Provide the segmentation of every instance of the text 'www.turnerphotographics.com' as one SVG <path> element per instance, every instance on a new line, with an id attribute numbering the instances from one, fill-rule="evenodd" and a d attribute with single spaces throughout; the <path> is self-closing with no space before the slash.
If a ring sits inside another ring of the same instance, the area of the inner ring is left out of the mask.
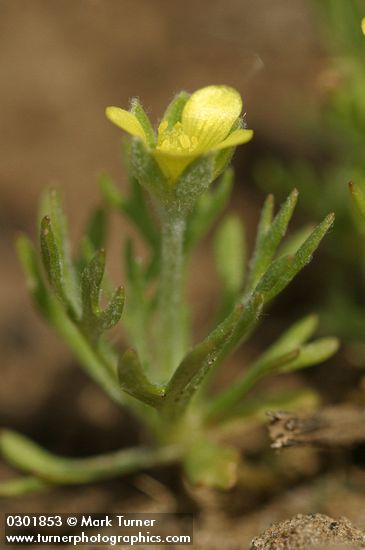
<path id="1" fill-rule="evenodd" d="M 5 514 L 5 535 L 4 544 L 9 545 L 61 545 L 70 544 L 74 546 L 94 544 L 102 544 L 111 546 L 148 544 L 153 545 L 161 544 L 172 545 L 182 544 L 189 545 L 193 543 L 193 516 L 189 514 L 148 513 L 144 514 L 121 513 L 93 514 L 61 514 Z"/>

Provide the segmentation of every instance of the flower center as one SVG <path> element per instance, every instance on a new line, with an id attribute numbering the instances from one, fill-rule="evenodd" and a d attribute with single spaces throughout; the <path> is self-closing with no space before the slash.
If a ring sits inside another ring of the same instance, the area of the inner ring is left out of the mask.
<path id="1" fill-rule="evenodd" d="M 198 144 L 198 139 L 194 136 L 189 136 L 183 129 L 181 122 L 177 122 L 172 129 L 168 129 L 168 121 L 162 121 L 158 129 L 158 143 L 156 149 L 168 153 L 181 153 L 190 154 L 196 151 Z"/>

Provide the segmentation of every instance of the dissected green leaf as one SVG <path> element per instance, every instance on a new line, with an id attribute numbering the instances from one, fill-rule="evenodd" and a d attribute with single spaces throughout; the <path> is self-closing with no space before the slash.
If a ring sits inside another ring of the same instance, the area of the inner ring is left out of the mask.
<path id="1" fill-rule="evenodd" d="M 54 190 L 49 190 L 43 197 L 40 210 L 41 218 L 41 241 L 42 253 L 45 257 L 47 264 L 45 265 L 50 281 L 59 297 L 69 308 L 72 312 L 74 317 L 79 317 L 81 307 L 79 298 L 78 279 L 71 255 L 66 217 L 64 213 L 60 195 Z M 48 252 L 42 247 L 50 247 Z M 51 275 L 55 277 L 51 281 Z M 56 262 L 56 255 L 59 257 Z"/>
<path id="2" fill-rule="evenodd" d="M 298 196 L 296 188 L 289 196 L 270 225 L 269 225 L 272 214 L 272 199 L 267 199 L 262 216 L 260 221 L 257 239 L 253 256 L 251 263 L 246 293 L 250 292 L 254 289 L 261 278 L 267 270 L 275 254 L 280 243 L 286 232 L 289 222 L 293 214 L 296 204 Z"/>
<path id="3" fill-rule="evenodd" d="M 40 222 L 46 216 L 52 219 L 53 230 L 56 244 L 60 251 L 61 256 L 68 252 L 67 249 L 69 247 L 67 222 L 66 217 L 64 212 L 60 195 L 56 190 L 50 189 L 45 192 L 41 199 L 40 208 Z"/>
<path id="4" fill-rule="evenodd" d="M 68 298 L 65 291 L 64 286 L 63 267 L 58 244 L 52 227 L 50 218 L 47 216 L 42 219 L 41 226 L 40 239 L 42 259 L 48 279 L 54 291 L 60 300 L 68 307 L 69 305 Z"/>
<path id="5" fill-rule="evenodd" d="M 105 253 L 104 249 L 100 249 L 93 257 L 83 271 L 81 278 L 82 301 L 83 309 L 83 317 L 88 316 L 92 318 L 99 314 L 100 308 L 99 303 L 101 286 L 105 269 Z"/>
<path id="6" fill-rule="evenodd" d="M 327 232 L 333 224 L 334 220 L 334 214 L 329 214 L 312 232 L 310 235 L 299 248 L 295 254 L 291 256 L 282 256 L 272 262 L 270 266 L 262 277 L 257 286 L 256 290 L 264 295 L 265 299 L 265 303 L 271 300 L 281 292 L 303 268 L 307 264 L 311 261 L 314 252 Z"/>
<path id="7" fill-rule="evenodd" d="M 291 273 L 294 260 L 294 256 L 281 256 L 281 257 L 273 261 L 260 280 L 256 288 L 257 292 L 260 292 L 264 297 L 265 303 L 277 295 L 285 286 L 286 282 L 288 279 L 288 274 Z"/>
<path id="8" fill-rule="evenodd" d="M 122 315 L 124 306 L 125 298 L 125 293 L 124 288 L 120 285 L 115 291 L 109 303 L 105 309 L 100 312 L 99 319 L 99 326 L 101 331 L 105 331 L 110 329 L 114 327 L 119 321 Z"/>
<path id="9" fill-rule="evenodd" d="M 179 415 L 189 403 L 201 386 L 206 377 L 210 374 L 249 333 L 256 323 L 262 308 L 263 300 L 262 295 L 257 295 L 245 306 L 239 305 L 235 309 L 207 338 L 193 348 L 184 358 L 175 372 L 168 385 L 164 408 L 170 415 Z"/>
<path id="10" fill-rule="evenodd" d="M 260 293 L 255 293 L 246 304 L 244 304 L 242 316 L 238 321 L 236 326 L 230 337 L 222 347 L 219 352 L 216 363 L 219 365 L 241 344 L 242 344 L 252 331 L 256 325 L 262 311 L 264 303 L 264 296 Z"/>
<path id="11" fill-rule="evenodd" d="M 24 236 L 20 236 L 17 241 L 17 252 L 24 271 L 29 288 L 33 299 L 37 307 L 44 317 L 68 345 L 90 376 L 104 389 L 111 399 L 119 404 L 123 402 L 122 395 L 117 385 L 115 375 L 115 371 L 114 367 L 97 354 L 75 323 L 71 321 L 61 304 L 54 296 L 50 294 L 43 281 L 42 276 L 34 248 L 30 240 Z"/>
<path id="12" fill-rule="evenodd" d="M 82 302 L 83 308 L 82 325 L 87 331 L 90 337 L 95 338 L 99 337 L 101 333 L 114 327 L 120 319 L 123 311 L 125 296 L 123 287 L 117 288 L 114 292 L 107 307 L 102 311 L 100 301 L 101 286 L 104 274 L 105 266 L 105 254 L 104 250 L 100 250 L 93 257 L 83 271 L 81 284 L 82 292 Z"/>
<path id="13" fill-rule="evenodd" d="M 199 388 L 209 370 L 213 368 L 222 347 L 229 339 L 236 327 L 243 314 L 243 306 L 240 306 L 226 319 L 204 340 L 193 348 L 183 359 L 173 375 L 167 386 L 164 408 L 168 415 L 178 415 L 186 407 L 193 396 Z"/>
<path id="14" fill-rule="evenodd" d="M 136 351 L 132 349 L 128 349 L 122 356 L 119 361 L 118 368 L 118 374 L 120 385 L 125 392 L 139 400 L 147 404 L 158 408 L 162 403 L 165 396 L 165 388 L 160 386 L 156 386 L 149 381 L 143 369 Z"/>

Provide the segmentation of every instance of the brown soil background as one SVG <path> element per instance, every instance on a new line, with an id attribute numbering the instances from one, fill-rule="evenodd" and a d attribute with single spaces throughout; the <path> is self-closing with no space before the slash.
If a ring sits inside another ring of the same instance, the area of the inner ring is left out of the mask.
<path id="1" fill-rule="evenodd" d="M 73 237 L 77 240 L 90 207 L 98 202 L 97 176 L 106 170 L 123 184 L 124 173 L 119 156 L 120 133 L 105 120 L 104 109 L 107 104 L 126 105 L 131 96 L 138 95 L 154 120 L 159 119 L 168 100 L 180 89 L 192 90 L 211 83 L 227 83 L 239 89 L 243 95 L 248 125 L 255 130 L 255 140 L 236 154 L 237 180 L 234 205 L 247 219 L 250 240 L 263 196 L 250 182 L 249 165 L 261 151 L 285 150 L 289 156 L 304 148 L 296 113 L 300 105 L 301 116 L 317 105 L 316 78 L 327 62 L 320 42 L 320 34 L 310 3 L 303 0 L 225 0 L 180 1 L 152 0 L 0 0 L 0 259 L 0 340 L 1 362 L 0 406 L 1 424 L 30 435 L 51 450 L 75 457 L 107 451 L 137 441 L 137 432 L 126 429 L 126 419 L 78 369 L 69 352 L 32 310 L 14 251 L 14 235 L 20 230 L 35 234 L 37 199 L 48 184 L 59 186 L 64 195 Z M 198 536 L 203 548 L 248 548 L 250 539 L 278 519 L 285 519 L 295 513 L 323 512 L 333 516 L 346 515 L 359 527 L 365 527 L 362 492 L 349 490 L 347 473 L 342 469 L 337 477 L 331 474 L 291 490 L 286 482 L 274 500 L 267 500 L 263 508 L 253 509 L 250 491 L 224 497 L 228 501 L 241 500 L 240 512 L 227 518 L 220 513 L 220 496 L 208 492 L 203 494 L 182 488 L 176 470 L 152 474 L 164 485 L 157 490 L 142 488 L 138 476 L 85 488 L 55 489 L 46 494 L 1 502 L 2 511 L 84 511 L 197 509 L 202 506 Z M 196 315 L 197 333 L 209 313 L 211 296 L 217 285 L 206 242 L 201 251 L 191 281 L 191 293 L 199 308 Z M 121 241 L 131 230 L 115 218 L 107 263 L 115 280 L 121 277 L 118 254 Z M 231 530 L 232 542 L 218 542 L 224 528 Z M 295 451 L 289 451 L 290 473 L 299 458 Z M 6 465 L 0 466 L 4 478 L 12 472 Z M 264 431 L 259 440 L 269 447 Z M 326 455 L 321 461 L 338 461 Z"/>

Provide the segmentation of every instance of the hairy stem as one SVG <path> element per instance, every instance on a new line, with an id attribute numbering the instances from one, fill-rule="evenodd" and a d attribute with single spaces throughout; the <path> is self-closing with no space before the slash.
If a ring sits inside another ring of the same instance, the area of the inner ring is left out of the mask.
<path id="1" fill-rule="evenodd" d="M 161 272 L 159 300 L 159 348 L 158 352 L 162 377 L 167 378 L 173 373 L 182 357 L 184 351 L 185 329 L 183 301 L 183 272 L 184 268 L 183 243 L 186 224 L 185 218 L 181 214 L 166 210 L 163 212 L 162 225 Z"/>

